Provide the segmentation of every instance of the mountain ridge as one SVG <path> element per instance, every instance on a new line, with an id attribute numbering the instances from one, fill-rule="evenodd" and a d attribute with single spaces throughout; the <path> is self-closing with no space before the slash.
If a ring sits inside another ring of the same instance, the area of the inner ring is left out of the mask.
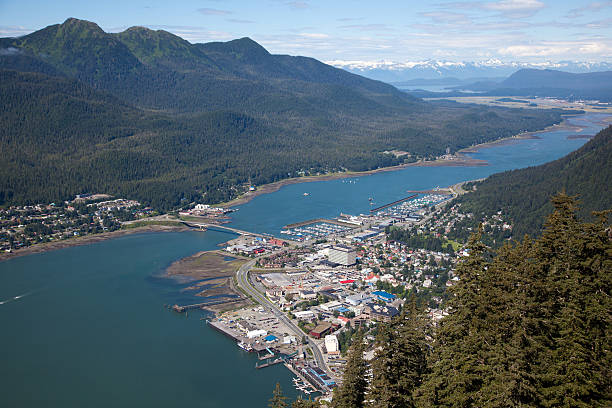
<path id="1" fill-rule="evenodd" d="M 352 170 L 369 170 L 437 156 L 475 144 L 507 137 L 525 130 L 539 130 L 561 120 L 561 110 L 543 111 L 462 105 L 457 103 L 421 101 L 385 83 L 357 76 L 308 57 L 273 55 L 248 37 L 224 43 L 191 44 L 170 33 L 135 27 L 118 34 L 105 33 L 95 24 L 71 19 L 23 37 L 0 39 L 0 89 L 0 150 L 0 205 L 66 200 L 75 194 L 95 191 L 126 197 L 166 210 L 191 202 L 219 203 L 238 196 L 251 184 L 260 185 L 299 175 Z M 387 153 L 394 149 L 411 153 L 400 157 Z"/>
<path id="2" fill-rule="evenodd" d="M 522 68 L 547 69 L 563 70 L 568 72 L 577 73 L 612 70 L 612 62 L 564 61 L 547 61 L 535 63 L 517 61 L 513 62 L 506 62 L 496 59 L 491 59 L 482 61 L 459 61 L 427 60 L 402 62 L 388 61 L 359 61 L 327 60 L 326 63 L 366 77 L 391 83 L 407 81 L 418 79 L 440 79 L 453 77 L 463 80 L 468 80 L 475 78 L 507 77 Z"/>

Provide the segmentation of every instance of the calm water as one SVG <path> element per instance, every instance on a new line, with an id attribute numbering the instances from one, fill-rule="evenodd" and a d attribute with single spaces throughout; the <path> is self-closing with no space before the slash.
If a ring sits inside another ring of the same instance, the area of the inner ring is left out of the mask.
<path id="1" fill-rule="evenodd" d="M 53 406 L 70 407 L 170 407 L 265 407 L 277 380 L 287 395 L 295 397 L 290 374 L 282 365 L 255 371 L 256 358 L 238 349 L 233 341 L 205 326 L 194 312 L 187 318 L 165 310 L 163 304 L 188 303 L 194 298 L 180 291 L 181 285 L 159 276 L 171 262 L 201 250 L 212 249 L 232 235 L 210 231 L 203 232 L 138 234 L 86 246 L 69 248 L 0 262 L 0 354 L 1 360 L 0 406 L 13 407 Z M 412 168 L 348 180 L 337 180 L 288 186 L 275 193 L 258 197 L 235 212 L 233 225 L 242 229 L 277 234 L 284 224 L 312 218 L 337 216 L 340 211 L 353 214 L 369 211 L 368 196 L 381 204 L 406 196 L 406 190 L 446 186 L 465 180 L 483 177 L 498 171 L 540 164 L 560 157 L 582 145 L 585 139 L 567 139 L 568 130 L 545 133 L 541 138 L 481 150 L 472 156 L 490 161 L 490 166 Z M 605 115 L 587 115 L 571 120 L 585 127 L 583 133 L 592 135 L 603 126 L 596 124 Z"/>

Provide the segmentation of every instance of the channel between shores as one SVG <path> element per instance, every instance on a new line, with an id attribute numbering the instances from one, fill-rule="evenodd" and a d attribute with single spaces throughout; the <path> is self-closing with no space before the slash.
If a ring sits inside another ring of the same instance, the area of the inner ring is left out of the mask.
<path id="1" fill-rule="evenodd" d="M 240 206 L 247 203 L 258 196 L 275 192 L 288 185 L 312 182 L 333 180 L 365 176 L 385 172 L 397 171 L 411 167 L 462 167 L 485 166 L 489 165 L 488 161 L 471 158 L 467 154 L 477 152 L 482 149 L 512 143 L 516 141 L 528 139 L 539 139 L 538 134 L 552 131 L 563 130 L 570 130 L 581 131 L 580 127 L 568 123 L 565 118 L 561 123 L 552 125 L 537 131 L 527 132 L 487 142 L 461 149 L 449 158 L 441 158 L 430 161 L 420 161 L 393 166 L 377 168 L 372 170 L 353 172 L 342 172 L 291 178 L 281 180 L 271 183 L 258 186 L 257 190 L 247 192 L 238 198 L 216 205 L 224 208 Z M 566 116 L 580 116 L 578 115 L 563 115 Z"/>
<path id="2" fill-rule="evenodd" d="M 249 202 L 258 196 L 275 192 L 288 185 L 366 176 L 379 173 L 397 171 L 410 167 L 461 167 L 486 166 L 490 164 L 484 160 L 474 159 L 465 154 L 473 153 L 485 148 L 503 145 L 526 139 L 539 139 L 538 134 L 555 130 L 572 130 L 579 131 L 581 127 L 569 124 L 565 118 L 561 123 L 552 125 L 538 131 L 528 132 L 476 145 L 459 150 L 452 158 L 438 159 L 431 161 L 422 161 L 358 172 L 345 172 L 286 179 L 259 186 L 256 191 L 249 192 L 231 201 L 216 205 L 225 208 L 239 206 Z M 37 244 L 8 253 L 4 252 L 0 253 L 0 262 L 8 259 L 65 248 L 90 244 L 137 233 L 162 232 L 178 232 L 195 230 L 183 224 L 178 218 L 175 225 L 165 225 L 151 224 L 137 227 L 67 239 L 59 241 Z M 578 115 L 565 115 L 569 116 L 580 116 Z M 148 222 L 144 218 L 143 223 Z"/>

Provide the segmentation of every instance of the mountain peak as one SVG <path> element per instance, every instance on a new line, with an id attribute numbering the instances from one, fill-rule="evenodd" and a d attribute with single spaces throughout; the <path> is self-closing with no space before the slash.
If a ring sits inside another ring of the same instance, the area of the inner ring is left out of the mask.
<path id="1" fill-rule="evenodd" d="M 248 59 L 267 57 L 271 55 L 265 48 L 255 41 L 248 37 L 244 37 L 226 42 L 212 42 L 201 45 L 206 49 L 212 51 L 235 54 L 233 56 L 241 60 L 244 56 Z"/>
<path id="2" fill-rule="evenodd" d="M 71 17 L 65 20 L 59 27 L 64 30 L 77 31 L 87 31 L 105 34 L 104 32 L 96 23 Z"/>

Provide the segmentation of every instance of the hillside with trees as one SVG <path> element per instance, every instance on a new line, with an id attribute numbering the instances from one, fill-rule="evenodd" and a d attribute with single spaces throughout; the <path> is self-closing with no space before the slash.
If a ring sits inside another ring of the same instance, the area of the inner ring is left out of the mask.
<path id="1" fill-rule="evenodd" d="M 454 203 L 459 203 L 463 212 L 475 213 L 475 222 L 485 216 L 490 216 L 499 212 L 513 223 L 513 236 L 519 239 L 525 234 L 535 235 L 541 228 L 548 213 L 552 211 L 551 197 L 562 191 L 570 195 L 578 195 L 581 209 L 579 215 L 584 219 L 591 219 L 590 214 L 594 211 L 600 211 L 612 207 L 612 126 L 601 131 L 594 137 L 579 149 L 558 160 L 538 166 L 504 172 L 493 175 L 481 182 L 469 183 L 464 188 L 474 190 L 457 198 Z"/>
<path id="2" fill-rule="evenodd" d="M 0 39 L 0 147 L 4 153 L 0 161 L 0 206 L 60 201 L 85 192 L 100 192 L 132 198 L 165 211 L 190 202 L 218 203 L 237 196 L 252 184 L 260 185 L 289 177 L 346 170 L 366 170 L 437 156 L 476 144 L 546 127 L 561 120 L 560 111 L 493 108 L 444 102 L 430 103 L 412 97 L 388 85 L 337 69 L 310 58 L 273 55 L 248 37 L 223 43 L 192 44 L 167 32 L 135 27 L 114 35 L 103 31 L 94 23 L 73 18 L 22 37 Z M 409 156 L 398 157 L 388 152 L 394 150 L 409 152 Z"/>

